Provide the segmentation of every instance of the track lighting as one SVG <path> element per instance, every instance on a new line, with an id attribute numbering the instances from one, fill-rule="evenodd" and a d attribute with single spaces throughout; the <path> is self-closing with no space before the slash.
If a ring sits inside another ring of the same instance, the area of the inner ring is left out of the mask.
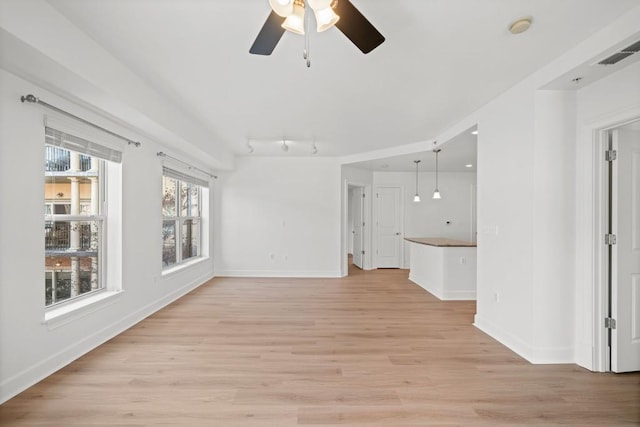
<path id="1" fill-rule="evenodd" d="M 247 145 L 248 153 L 251 154 L 254 152 L 254 147 L 252 146 L 250 141 L 248 141 Z"/>
<path id="2" fill-rule="evenodd" d="M 282 149 L 284 152 L 288 152 L 289 148 L 288 144 L 287 146 L 286 140 L 283 139 Z"/>
<path id="3" fill-rule="evenodd" d="M 311 151 L 313 155 L 316 155 L 318 152 L 317 146 L 316 146 L 315 142 L 313 142 L 312 149 Z"/>

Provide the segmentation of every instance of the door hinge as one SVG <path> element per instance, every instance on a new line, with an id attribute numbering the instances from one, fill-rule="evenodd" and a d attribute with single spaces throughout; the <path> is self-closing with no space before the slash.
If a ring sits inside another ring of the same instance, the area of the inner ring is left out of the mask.
<path id="1" fill-rule="evenodd" d="M 364 249 L 363 251 L 362 249 L 361 254 L 364 255 L 365 253 Z"/>
<path id="2" fill-rule="evenodd" d="M 608 161 L 613 161 L 617 159 L 617 151 L 615 150 L 606 150 L 605 153 L 605 160 Z"/>
<path id="3" fill-rule="evenodd" d="M 362 197 L 365 198 L 365 193 L 364 194 L 363 192 Z"/>
<path id="4" fill-rule="evenodd" d="M 608 317 L 604 319 L 604 325 L 606 329 L 616 329 L 616 323 L 615 319 Z"/>
<path id="5" fill-rule="evenodd" d="M 365 222 L 363 222 L 362 224 L 363 228 L 365 226 Z"/>
<path id="6" fill-rule="evenodd" d="M 608 245 L 615 245 L 616 243 L 616 235 L 614 234 L 605 234 L 605 244 Z"/>

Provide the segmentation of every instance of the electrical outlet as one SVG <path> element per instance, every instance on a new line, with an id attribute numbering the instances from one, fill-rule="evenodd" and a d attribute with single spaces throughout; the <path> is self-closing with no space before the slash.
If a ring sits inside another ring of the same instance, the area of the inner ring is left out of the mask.
<path id="1" fill-rule="evenodd" d="M 462 266 L 463 265 L 466 263 L 466 258 L 464 257 L 460 257 L 459 262 Z"/>

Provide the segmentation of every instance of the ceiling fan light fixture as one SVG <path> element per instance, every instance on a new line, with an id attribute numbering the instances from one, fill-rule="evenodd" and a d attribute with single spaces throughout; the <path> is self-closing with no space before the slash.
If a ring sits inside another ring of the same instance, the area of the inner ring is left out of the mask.
<path id="1" fill-rule="evenodd" d="M 282 26 L 285 30 L 301 35 L 305 35 L 304 24 L 304 20 L 305 10 L 304 6 L 302 2 L 297 0 L 293 4 L 293 8 L 292 13 L 287 16 Z"/>
<path id="2" fill-rule="evenodd" d="M 286 17 L 290 15 L 293 11 L 293 0 L 269 0 L 269 3 L 273 11 L 277 14 L 282 17 Z"/>

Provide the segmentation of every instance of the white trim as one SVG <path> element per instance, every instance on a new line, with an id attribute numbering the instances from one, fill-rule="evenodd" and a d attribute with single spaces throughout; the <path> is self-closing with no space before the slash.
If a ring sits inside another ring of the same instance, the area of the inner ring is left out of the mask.
<path id="1" fill-rule="evenodd" d="M 476 314 L 474 318 L 474 326 L 507 347 L 532 364 L 574 364 L 573 346 L 553 347 L 534 347 L 530 346 L 517 337 L 503 330 L 496 325 L 490 322 Z"/>
<path id="2" fill-rule="evenodd" d="M 75 299 L 63 304 L 54 306 L 46 311 L 42 323 L 46 325 L 49 330 L 53 330 L 91 314 L 117 302 L 120 298 L 122 291 L 111 292 L 109 291 L 101 290 L 85 297 L 81 295 Z"/>
<path id="3" fill-rule="evenodd" d="M 405 214 L 404 209 L 405 189 L 403 184 L 374 184 L 374 193 L 377 194 L 380 188 L 398 188 L 400 192 L 400 199 L 399 204 L 400 214 L 399 234 L 400 232 L 399 257 L 399 269 L 405 269 L 405 249 L 404 238 Z M 378 232 L 377 228 L 378 220 L 378 197 L 373 198 L 372 207 L 372 253 L 375 249 L 375 254 L 372 254 L 372 268 L 375 269 L 379 268 L 378 265 L 377 255 L 379 247 L 378 244 Z M 374 230 L 373 228 L 373 223 L 377 224 Z"/>
<path id="4" fill-rule="evenodd" d="M 243 277 L 266 278 L 337 278 L 344 277 L 341 271 L 330 270 L 324 271 L 303 270 L 293 271 L 289 270 L 285 271 L 273 270 L 221 270 L 216 272 L 216 277 Z"/>
<path id="5" fill-rule="evenodd" d="M 162 277 L 167 277 L 199 264 L 211 259 L 207 256 L 199 256 L 197 257 L 191 258 L 184 262 L 176 265 L 169 266 L 163 269 L 161 273 Z"/>
<path id="6" fill-rule="evenodd" d="M 576 230 L 576 244 L 578 248 L 582 245 L 590 249 L 583 252 L 578 251 L 576 262 L 576 276 L 578 280 L 587 278 L 580 271 L 586 268 L 590 271 L 589 280 L 584 289 L 578 287 L 576 301 L 586 301 L 581 310 L 586 310 L 584 317 L 576 319 L 577 325 L 587 323 L 589 331 L 587 342 L 577 341 L 575 348 L 575 360 L 579 365 L 596 372 L 605 372 L 607 368 L 607 335 L 603 320 L 606 314 L 607 290 L 606 254 L 604 250 L 604 232 L 606 224 L 604 176 L 605 172 L 604 149 L 606 131 L 623 125 L 640 118 L 640 104 L 631 108 L 621 110 L 582 124 L 581 138 L 578 142 L 579 157 L 583 162 L 577 165 L 578 180 L 585 180 L 584 190 L 578 195 L 577 211 L 592 212 L 591 222 Z"/>
<path id="7" fill-rule="evenodd" d="M 363 228 L 363 238 L 364 242 L 363 249 L 365 253 L 362 260 L 363 266 L 363 270 L 372 270 L 373 258 L 372 252 L 373 248 L 372 236 L 373 230 L 372 224 L 373 222 L 372 213 L 373 205 L 372 184 L 367 184 L 357 181 L 351 181 L 348 179 L 344 179 L 343 194 L 342 227 L 343 232 L 342 237 L 341 268 L 342 272 L 341 277 L 348 276 L 348 242 L 349 236 L 348 223 L 349 201 L 348 191 L 350 186 L 355 187 L 363 188 L 364 197 L 363 210 L 363 220 L 366 224 Z"/>

